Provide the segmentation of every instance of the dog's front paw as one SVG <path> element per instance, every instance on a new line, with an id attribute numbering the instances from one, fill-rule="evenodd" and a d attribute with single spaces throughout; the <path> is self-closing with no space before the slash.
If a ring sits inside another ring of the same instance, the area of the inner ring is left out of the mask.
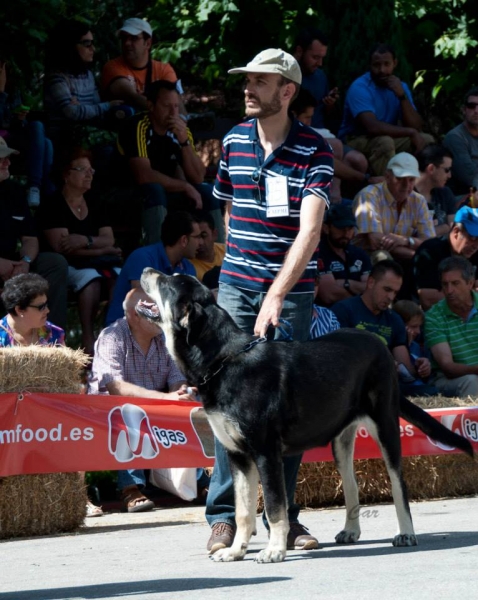
<path id="1" fill-rule="evenodd" d="M 352 530 L 341 530 L 335 537 L 335 541 L 339 544 L 348 544 L 355 543 L 359 540 L 360 536 L 360 531 Z"/>
<path id="2" fill-rule="evenodd" d="M 268 547 L 263 550 L 259 552 L 255 560 L 259 563 L 273 563 L 280 562 L 284 561 L 286 555 L 286 551 L 275 548 L 270 548 Z"/>
<path id="3" fill-rule="evenodd" d="M 230 548 L 225 548 L 217 550 L 214 554 L 210 555 L 211 559 L 216 562 L 229 562 L 242 560 L 245 554 L 245 551 L 243 552 L 234 551 L 232 547 Z"/>
<path id="4" fill-rule="evenodd" d="M 393 546 L 398 547 L 407 547 L 419 545 L 418 544 L 417 538 L 415 534 L 397 534 L 394 538 L 392 542 Z"/>

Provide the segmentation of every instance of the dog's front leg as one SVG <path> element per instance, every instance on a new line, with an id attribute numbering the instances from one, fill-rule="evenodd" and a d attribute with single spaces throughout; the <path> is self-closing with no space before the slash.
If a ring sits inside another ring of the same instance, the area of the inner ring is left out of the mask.
<path id="1" fill-rule="evenodd" d="M 220 549 L 214 553 L 211 557 L 214 561 L 223 562 L 242 560 L 246 553 L 250 538 L 256 529 L 257 492 L 259 479 L 257 469 L 254 463 L 250 460 L 242 456 L 233 455 L 229 454 L 231 469 L 234 485 L 236 529 L 233 545 L 229 548 Z"/>
<path id="2" fill-rule="evenodd" d="M 263 489 L 265 510 L 270 529 L 269 545 L 257 555 L 256 561 L 264 563 L 276 562 L 280 562 L 285 559 L 287 547 L 287 537 L 289 530 L 289 523 L 287 509 L 287 501 L 284 477 L 284 470 L 282 458 L 279 453 L 272 456 L 258 458 L 257 464 Z"/>

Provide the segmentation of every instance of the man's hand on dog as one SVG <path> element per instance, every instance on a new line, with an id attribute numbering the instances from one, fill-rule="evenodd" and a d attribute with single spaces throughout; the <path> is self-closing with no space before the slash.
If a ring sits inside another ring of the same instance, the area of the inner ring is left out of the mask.
<path id="1" fill-rule="evenodd" d="M 283 306 L 283 298 L 276 296 L 271 296 L 267 294 L 261 308 L 256 321 L 254 329 L 254 334 L 263 337 L 266 335 L 268 326 L 279 327 L 279 320 Z"/>

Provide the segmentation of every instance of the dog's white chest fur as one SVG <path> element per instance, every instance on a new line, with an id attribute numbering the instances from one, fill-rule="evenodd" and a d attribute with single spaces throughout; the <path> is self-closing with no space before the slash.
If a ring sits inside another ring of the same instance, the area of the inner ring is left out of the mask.
<path id="1" fill-rule="evenodd" d="M 237 425 L 220 413 L 208 413 L 207 416 L 212 429 L 215 436 L 227 450 L 237 451 L 243 437 Z"/>

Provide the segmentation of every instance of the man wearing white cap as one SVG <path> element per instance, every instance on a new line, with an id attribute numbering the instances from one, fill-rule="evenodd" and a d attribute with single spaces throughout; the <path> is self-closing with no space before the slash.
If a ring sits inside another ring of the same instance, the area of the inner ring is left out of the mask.
<path id="1" fill-rule="evenodd" d="M 387 250 L 397 261 L 412 260 L 416 250 L 424 240 L 435 236 L 433 220 L 424 197 L 414 191 L 415 180 L 420 176 L 417 159 L 409 153 L 401 152 L 393 157 L 388 163 L 384 182 L 368 186 L 359 192 L 355 198 L 353 205 L 358 227 L 357 244 L 370 251 Z"/>
<path id="2" fill-rule="evenodd" d="M 149 83 L 159 80 L 177 81 L 177 75 L 169 64 L 154 60 L 150 56 L 153 32 L 151 26 L 146 20 L 138 18 L 130 18 L 125 20 L 117 34 L 121 41 L 122 55 L 106 63 L 102 72 L 102 84 L 103 92 L 108 99 L 120 99 L 131 106 L 138 110 L 147 110 L 147 102 L 144 92 Z"/>
<path id="3" fill-rule="evenodd" d="M 329 145 L 311 129 L 289 116 L 289 107 L 297 92 L 302 80 L 301 70 L 295 58 L 280 49 L 269 49 L 260 53 L 244 67 L 232 69 L 228 73 L 245 73 L 245 112 L 249 119 L 232 129 L 224 140 L 214 192 L 215 196 L 226 203 L 228 222 L 226 253 L 219 280 L 218 303 L 227 310 L 240 328 L 252 334 L 265 336 L 270 326 L 277 327 L 281 316 L 292 323 L 294 340 L 307 340 L 309 335 L 317 264 L 314 254 L 318 244 L 324 212 L 329 203 L 329 192 L 333 171 L 333 157 Z M 224 447 L 216 440 L 215 466 L 207 501 L 206 517 L 213 530 L 207 548 L 210 554 L 231 546 L 236 529 L 233 488 L 228 458 Z M 284 476 L 288 502 L 289 533 L 287 547 L 306 550 L 318 547 L 318 541 L 298 521 L 299 508 L 294 502 L 295 485 L 301 456 L 284 458 Z"/>

